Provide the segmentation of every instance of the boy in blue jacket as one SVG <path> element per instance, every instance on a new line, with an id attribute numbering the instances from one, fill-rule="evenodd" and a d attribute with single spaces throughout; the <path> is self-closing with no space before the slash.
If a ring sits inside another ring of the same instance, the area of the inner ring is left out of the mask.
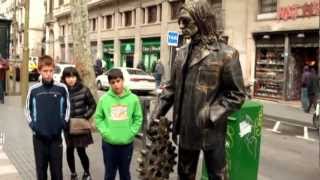
<path id="1" fill-rule="evenodd" d="M 70 106 L 68 90 L 64 84 L 53 81 L 54 63 L 53 59 L 49 56 L 43 56 L 39 58 L 38 69 L 42 77 L 42 81 L 32 86 L 27 95 L 25 113 L 28 123 L 33 133 L 33 141 L 37 179 L 40 180 L 47 180 L 47 169 L 50 164 L 51 178 L 55 180 L 63 180 L 62 165 L 62 155 L 63 151 L 61 133 L 67 122 L 69 120 Z"/>

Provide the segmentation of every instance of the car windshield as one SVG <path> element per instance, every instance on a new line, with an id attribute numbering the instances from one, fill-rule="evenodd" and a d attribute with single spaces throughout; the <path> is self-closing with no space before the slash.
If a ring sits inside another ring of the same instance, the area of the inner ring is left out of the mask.
<path id="1" fill-rule="evenodd" d="M 127 69 L 128 73 L 131 75 L 149 75 L 147 73 L 141 70 L 133 69 Z"/>
<path id="2" fill-rule="evenodd" d="M 54 72 L 55 74 L 59 74 L 61 72 L 61 68 L 59 66 L 55 66 Z"/>

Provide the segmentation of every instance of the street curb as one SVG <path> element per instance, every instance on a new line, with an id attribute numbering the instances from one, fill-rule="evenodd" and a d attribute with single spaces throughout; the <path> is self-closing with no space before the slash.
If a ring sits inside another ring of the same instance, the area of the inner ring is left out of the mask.
<path id="1" fill-rule="evenodd" d="M 313 128 L 313 124 L 312 123 L 304 122 L 297 120 L 285 118 L 271 115 L 264 114 L 264 118 L 267 119 L 271 119 L 276 121 L 280 121 L 290 124 L 296 125 L 298 126 L 309 127 Z M 311 120 L 312 122 L 312 119 Z"/>

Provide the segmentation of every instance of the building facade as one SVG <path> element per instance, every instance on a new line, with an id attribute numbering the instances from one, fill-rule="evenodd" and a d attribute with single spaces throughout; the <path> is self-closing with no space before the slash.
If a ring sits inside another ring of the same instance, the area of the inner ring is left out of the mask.
<path id="1" fill-rule="evenodd" d="M 29 42 L 30 56 L 41 56 L 43 47 L 44 27 L 44 14 L 45 16 L 44 0 L 39 0 L 35 1 L 30 1 L 29 28 Z M 24 0 L 0 0 L 0 14 L 2 14 L 7 18 L 12 20 L 12 19 L 16 10 L 17 30 L 17 34 L 15 34 L 17 41 L 17 51 L 18 59 L 22 58 L 23 52 L 23 39 L 24 27 L 25 15 Z M 13 28 L 11 28 L 11 38 L 12 40 L 14 35 L 13 32 Z M 11 46 L 11 54 L 12 50 L 13 46 Z"/>
<path id="2" fill-rule="evenodd" d="M 167 44 L 167 31 L 177 31 L 178 27 L 176 19 L 178 9 L 182 3 L 177 1 L 149 0 L 134 0 L 130 1 L 120 0 L 88 0 L 89 24 L 89 31 L 91 52 L 93 61 L 98 58 L 104 60 L 107 68 L 114 66 L 136 67 L 138 63 L 142 61 L 146 67 L 146 71 L 151 72 L 155 62 L 159 59 L 164 62 L 166 69 L 169 69 L 169 56 L 170 48 Z M 73 50 L 71 30 L 70 4 L 69 0 L 49 1 L 53 6 L 52 11 L 53 19 L 52 23 L 47 23 L 47 40 L 49 40 L 48 47 L 48 52 L 61 61 L 69 62 L 73 62 Z"/>
<path id="3" fill-rule="evenodd" d="M 254 7 L 248 9 L 247 58 L 250 62 L 251 75 L 251 79 L 255 81 L 254 94 L 257 97 L 272 99 L 289 100 L 299 100 L 301 92 L 303 67 L 307 65 L 319 73 L 319 29 L 320 3 L 318 0 L 248 0 L 248 7 Z"/>
<path id="4" fill-rule="evenodd" d="M 318 71 L 319 37 L 319 2 L 315 0 L 245 0 L 241 1 L 227 0 L 208 0 L 218 11 L 218 22 L 220 29 L 230 45 L 236 48 L 239 52 L 245 83 L 254 82 L 253 94 L 257 97 L 286 100 L 292 100 L 299 99 L 303 65 L 309 65 Z M 167 45 L 167 31 L 179 31 L 177 20 L 178 12 L 181 2 L 172 0 L 88 0 L 90 45 L 93 61 L 99 58 L 104 60 L 107 67 L 118 66 L 136 67 L 139 62 L 143 62 L 148 72 L 152 71 L 154 62 L 159 58 L 166 67 L 166 80 L 169 76 L 169 69 L 172 59 L 171 53 L 174 49 Z M 71 31 L 70 4 L 69 0 L 47 0 L 47 11 L 50 18 L 47 24 L 47 44 L 49 53 L 61 61 L 73 62 L 73 49 Z"/>

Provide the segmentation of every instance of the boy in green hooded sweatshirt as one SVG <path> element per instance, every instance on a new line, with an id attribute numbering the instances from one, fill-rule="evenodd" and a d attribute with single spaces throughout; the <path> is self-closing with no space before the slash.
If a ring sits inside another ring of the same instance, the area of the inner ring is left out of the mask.
<path id="1" fill-rule="evenodd" d="M 120 180 L 131 180 L 129 171 L 133 150 L 133 141 L 135 136 L 139 131 L 142 124 L 143 115 L 139 98 L 128 89 L 124 87 L 123 75 L 120 69 L 111 69 L 108 74 L 108 79 L 110 86 L 109 91 L 101 97 L 98 103 L 95 115 L 96 121 L 96 126 L 102 137 L 102 146 L 105 169 L 105 176 L 104 180 L 114 180 L 116 175 L 117 170 L 119 170 Z"/>

